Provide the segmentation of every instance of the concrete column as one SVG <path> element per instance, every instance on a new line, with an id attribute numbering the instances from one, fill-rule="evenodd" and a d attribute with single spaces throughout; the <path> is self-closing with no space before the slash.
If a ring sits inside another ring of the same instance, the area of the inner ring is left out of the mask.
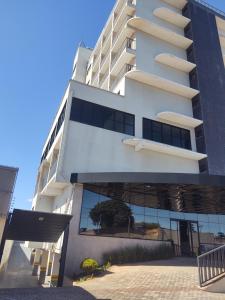
<path id="1" fill-rule="evenodd" d="M 47 270 L 46 275 L 49 276 L 51 275 L 52 266 L 53 256 L 53 252 L 49 251 L 48 259 L 47 266 Z"/>
<path id="2" fill-rule="evenodd" d="M 56 287 L 57 285 L 59 272 L 60 260 L 61 254 L 55 253 L 53 255 L 52 267 L 51 272 L 51 276 L 50 283 L 51 281 L 51 286 Z"/>
<path id="3" fill-rule="evenodd" d="M 41 251 L 40 249 L 36 249 L 35 252 L 33 264 L 32 276 L 36 276 L 38 275 L 38 271 L 40 262 L 41 255 Z"/>
<path id="4" fill-rule="evenodd" d="M 39 276 L 38 280 L 39 284 L 44 284 L 45 280 L 47 266 L 48 256 L 48 251 L 44 250 L 42 252 L 41 262 L 39 268 Z"/>

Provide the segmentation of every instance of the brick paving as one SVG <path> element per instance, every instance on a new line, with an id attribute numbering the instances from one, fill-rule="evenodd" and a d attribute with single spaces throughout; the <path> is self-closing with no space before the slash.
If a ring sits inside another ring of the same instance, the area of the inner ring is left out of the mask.
<path id="1" fill-rule="evenodd" d="M 0 289 L 0 300 L 47 300 L 51 299 L 56 300 L 140 300 L 165 300 L 163 299 L 172 300 L 186 300 L 200 299 L 209 300 L 213 299 L 218 300 L 225 300 L 225 294 L 215 294 L 202 291 L 198 288 L 197 268 L 195 264 L 197 260 L 189 259 L 179 258 L 177 259 L 162 261 L 158 261 L 142 264 L 127 266 L 114 266 L 110 268 L 108 274 L 104 276 L 83 282 L 73 288 L 49 289 L 38 288 L 28 289 Z"/>
<path id="2" fill-rule="evenodd" d="M 225 300 L 225 294 L 217 294 L 201 291 L 198 287 L 198 271 L 196 265 L 196 259 L 178 258 L 167 261 L 160 261 L 130 266 L 114 266 L 110 268 L 110 273 L 105 276 L 84 282 L 78 285 L 83 288 L 98 299 L 125 300 L 149 300 L 154 299 L 161 300 L 165 299 L 169 300 L 190 299 L 188 300 L 199 299 L 209 300 L 213 299 L 218 300 Z"/>

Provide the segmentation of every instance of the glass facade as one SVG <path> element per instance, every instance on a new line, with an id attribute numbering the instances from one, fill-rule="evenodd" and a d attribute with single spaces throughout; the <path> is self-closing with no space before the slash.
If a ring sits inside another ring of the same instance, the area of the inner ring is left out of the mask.
<path id="1" fill-rule="evenodd" d="M 75 121 L 97 127 L 134 136 L 135 128 L 135 119 L 134 115 L 120 111 L 107 107 L 76 98 L 73 98 L 71 110 L 70 120 Z"/>
<path id="2" fill-rule="evenodd" d="M 191 150 L 191 144 L 190 131 L 185 129 L 166 124 L 161 122 L 155 121 L 149 119 L 143 118 L 143 138 L 170 145 L 174 146 Z"/>
<path id="3" fill-rule="evenodd" d="M 99 186 L 99 192 L 95 192 L 85 189 L 83 193 L 83 198 L 80 222 L 80 234 L 87 235 L 120 237 L 146 239 L 155 240 L 172 241 L 178 247 L 183 247 L 183 252 L 187 247 L 191 247 L 196 254 L 212 248 L 216 245 L 221 244 L 225 242 L 225 215 L 203 214 L 179 212 L 157 208 L 153 208 L 156 204 L 156 200 L 154 196 L 144 194 L 129 192 L 125 191 L 121 194 L 109 197 L 102 193 Z"/>

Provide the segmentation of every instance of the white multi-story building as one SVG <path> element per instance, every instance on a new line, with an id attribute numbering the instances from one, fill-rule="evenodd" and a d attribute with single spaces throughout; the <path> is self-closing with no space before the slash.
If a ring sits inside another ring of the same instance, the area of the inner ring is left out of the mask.
<path id="1" fill-rule="evenodd" d="M 94 49 L 79 47 L 74 61 L 72 78 L 69 83 L 43 149 L 32 208 L 34 210 L 66 214 L 72 214 L 65 267 L 65 273 L 69 276 L 79 271 L 79 264 L 84 257 L 93 257 L 101 262 L 101 256 L 105 251 L 138 244 L 154 247 L 172 240 L 179 249 L 179 254 L 197 254 L 204 245 L 215 245 L 219 239 L 217 232 L 225 233 L 225 219 L 222 215 L 212 222 L 219 226 L 211 228 L 208 214 L 217 214 L 220 205 L 215 206 L 213 199 L 220 199 L 217 193 L 222 193 L 225 171 L 223 147 L 225 143 L 220 137 L 225 131 L 220 122 L 225 109 L 220 93 L 225 90 L 224 68 L 222 52 L 225 28 L 225 16 L 196 1 L 173 0 L 118 0 L 114 7 Z M 115 216 L 94 219 L 91 213 L 98 203 L 115 202 L 122 201 L 129 209 L 134 221 L 115 225 Z M 38 258 L 41 250 L 46 259 L 46 268 L 50 265 L 49 273 L 53 279 L 57 279 L 62 242 L 62 237 L 57 244 L 28 244 L 36 250 Z M 158 224 L 154 231 L 147 230 L 149 224 Z M 199 233 L 198 238 L 193 238 L 193 227 Z M 202 218 L 198 217 L 198 212 L 205 213 Z"/>

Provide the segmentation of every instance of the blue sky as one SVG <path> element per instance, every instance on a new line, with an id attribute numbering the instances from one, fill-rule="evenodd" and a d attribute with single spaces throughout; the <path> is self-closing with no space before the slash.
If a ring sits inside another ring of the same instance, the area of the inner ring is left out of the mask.
<path id="1" fill-rule="evenodd" d="M 1 141 L 0 156 L 0 164 L 20 167 L 14 195 L 16 208 L 30 208 L 31 204 L 28 200 L 32 198 L 42 148 L 71 74 L 73 58 L 79 42 L 83 40 L 87 46 L 93 47 L 101 31 L 114 4 L 115 0 L 0 0 L 0 137 Z M 225 0 L 206 0 L 211 4 L 225 11 Z"/>

